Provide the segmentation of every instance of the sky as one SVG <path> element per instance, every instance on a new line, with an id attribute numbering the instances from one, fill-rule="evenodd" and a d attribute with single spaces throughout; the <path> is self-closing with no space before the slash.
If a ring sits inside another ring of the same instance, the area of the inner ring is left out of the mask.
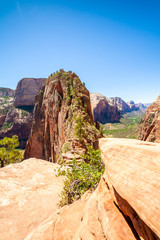
<path id="1" fill-rule="evenodd" d="M 0 0 L 0 87 L 6 87 L 15 89 L 19 80 L 25 77 L 47 77 L 53 72 L 62 68 L 67 71 L 71 70 L 76 73 L 85 84 L 89 91 L 100 93 L 108 97 L 120 97 L 126 101 L 133 100 L 136 102 L 151 103 L 160 95 L 160 0 L 145 1 L 139 0 L 95 0 Z"/>

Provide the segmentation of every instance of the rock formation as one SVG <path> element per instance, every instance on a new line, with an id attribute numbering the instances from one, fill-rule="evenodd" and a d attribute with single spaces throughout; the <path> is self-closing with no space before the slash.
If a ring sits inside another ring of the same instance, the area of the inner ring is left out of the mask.
<path id="1" fill-rule="evenodd" d="M 139 104 L 134 103 L 134 101 L 130 101 L 127 103 L 122 99 L 120 97 L 108 98 L 100 94 L 96 93 L 92 93 L 91 96 L 91 103 L 94 119 L 95 123 L 97 121 L 103 124 L 108 123 L 110 123 L 119 122 L 119 121 L 123 114 L 128 113 L 126 112 L 138 111 L 136 112 L 140 115 L 145 112 L 147 108 L 145 104 L 137 103 Z"/>
<path id="2" fill-rule="evenodd" d="M 104 96 L 100 94 L 97 94 L 93 93 L 89 95 L 91 96 L 91 102 L 92 110 L 94 118 L 94 121 L 97 122 L 97 121 L 103 124 L 111 122 L 113 123 L 115 122 L 119 122 L 121 115 L 117 107 L 112 103 L 111 99 L 107 98 Z"/>
<path id="3" fill-rule="evenodd" d="M 20 143 L 19 147 L 23 149 L 25 149 L 26 145 L 30 132 L 32 124 L 32 114 L 26 111 L 19 109 L 13 107 L 15 106 L 12 106 L 6 115 L 2 115 L 0 118 L 0 123 L 2 119 L 2 123 L 0 133 L 0 139 L 4 138 L 5 137 L 12 137 L 13 135 L 17 135 Z"/>
<path id="4" fill-rule="evenodd" d="M 8 88 L 4 88 L 0 87 L 0 97 L 14 97 L 14 95 L 15 91 L 12 89 Z"/>
<path id="5" fill-rule="evenodd" d="M 160 169 L 160 144 L 142 142 L 137 140 L 119 139 L 100 139 L 100 146 L 102 153 L 102 158 L 105 164 L 106 169 L 96 190 L 92 193 L 87 193 L 79 200 L 68 206 L 66 206 L 55 212 L 31 232 L 24 240 L 80 240 L 78 239 L 85 240 L 89 239 L 94 240 L 138 240 L 142 239 L 147 240 L 156 240 L 160 239 L 160 223 L 159 219 L 160 215 L 160 207 L 159 203 L 160 199 L 160 177 L 159 173 Z"/>
<path id="6" fill-rule="evenodd" d="M 139 137 L 140 140 L 154 142 L 160 142 L 160 95 L 153 104 L 150 105 L 147 109 L 145 117 L 141 120 L 140 124 Z"/>
<path id="7" fill-rule="evenodd" d="M 57 203 L 59 202 L 59 193 L 61 192 L 63 185 L 63 177 L 55 177 L 55 170 L 58 166 L 57 164 L 53 164 L 42 160 L 34 159 L 30 159 L 21 163 L 11 164 L 1 169 L 0 170 L 0 210 L 1 214 L 0 221 L 0 239 L 7 240 L 21 240 L 25 238 L 28 234 L 31 231 L 42 222 L 58 209 Z"/>
<path id="8" fill-rule="evenodd" d="M 9 89 L 4 88 L 0 88 L 0 104 L 1 102 L 0 111 L 0 139 L 4 138 L 5 137 L 12 137 L 13 135 L 17 135 L 19 139 L 20 143 L 19 147 L 24 149 L 26 146 L 27 141 L 30 133 L 32 122 L 32 111 L 33 113 L 35 95 L 39 92 L 43 85 L 46 79 L 42 78 L 38 79 L 32 78 L 25 78 L 19 81 L 17 86 L 16 91 Z M 14 91 L 15 93 L 15 101 L 14 98 Z"/>
<path id="9" fill-rule="evenodd" d="M 24 109 L 25 110 L 33 110 L 34 105 L 35 101 L 35 97 L 38 92 L 39 94 L 39 92 L 44 84 L 46 80 L 45 78 L 23 78 L 23 79 L 19 81 L 15 92 L 15 101 L 14 103 L 15 107 Z"/>
<path id="10" fill-rule="evenodd" d="M 34 157 L 47 160 L 51 160 L 52 162 L 56 162 L 58 156 L 64 145 L 64 144 L 68 145 L 68 151 L 72 148 L 73 144 L 77 147 L 85 150 L 87 145 L 93 145 L 94 149 L 98 147 L 98 137 L 100 137 L 99 131 L 95 128 L 93 118 L 92 111 L 91 113 L 90 97 L 89 93 L 85 86 L 83 85 L 78 77 L 75 73 L 65 72 L 61 69 L 60 71 L 49 77 L 46 84 L 40 92 L 36 97 L 36 101 L 34 110 L 33 121 L 31 132 L 24 154 L 25 158 Z"/>

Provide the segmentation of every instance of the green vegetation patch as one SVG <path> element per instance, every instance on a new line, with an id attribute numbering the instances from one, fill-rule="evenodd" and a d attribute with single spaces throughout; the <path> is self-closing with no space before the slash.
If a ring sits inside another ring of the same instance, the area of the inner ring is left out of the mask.
<path id="1" fill-rule="evenodd" d="M 11 138 L 5 137 L 4 139 L 0 140 L 0 161 L 1 167 L 3 167 L 8 164 L 18 162 L 22 160 L 23 156 L 23 152 L 21 150 L 17 149 L 16 149 L 19 145 L 18 136 L 15 135 Z"/>
<path id="2" fill-rule="evenodd" d="M 62 175 L 66 176 L 66 178 L 64 182 L 64 187 L 61 193 L 61 199 L 59 205 L 62 206 L 67 205 L 65 204 L 70 204 L 81 197 L 87 190 L 92 190 L 96 188 L 104 171 L 104 165 L 101 159 L 101 155 L 100 150 L 95 150 L 90 146 L 89 145 L 87 153 L 83 156 L 82 157 L 83 161 L 79 163 L 78 164 L 75 158 L 71 163 L 72 167 L 71 168 L 67 168 L 67 170 L 64 170 L 64 162 L 58 170 L 58 172 L 57 176 Z"/>
<path id="3" fill-rule="evenodd" d="M 138 125 L 137 125 L 140 121 L 143 116 L 144 118 L 144 114 L 139 114 L 132 112 L 134 113 L 128 113 L 124 114 L 119 123 L 108 123 L 102 126 L 103 130 L 103 134 L 107 137 L 120 138 L 127 138 L 136 139 L 137 137 L 137 135 Z"/>

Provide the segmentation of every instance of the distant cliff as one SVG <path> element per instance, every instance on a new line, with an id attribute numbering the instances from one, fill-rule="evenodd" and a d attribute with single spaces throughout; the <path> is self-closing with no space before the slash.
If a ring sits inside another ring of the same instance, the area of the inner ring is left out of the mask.
<path id="1" fill-rule="evenodd" d="M 138 137 L 140 140 L 154 142 L 160 142 L 160 95 L 156 100 L 156 101 L 151 104 L 147 109 L 145 117 L 141 120 L 140 124 L 139 137 Z"/>
<path id="2" fill-rule="evenodd" d="M 4 138 L 5 137 L 12 137 L 13 135 L 17 135 L 19 139 L 20 143 L 19 147 L 24 148 L 25 148 L 30 132 L 32 124 L 32 112 L 34 107 L 34 103 L 35 95 L 39 92 L 43 85 L 46 79 L 25 78 L 21 80 L 20 80 L 17 85 L 16 91 L 9 89 L 4 88 L 0 88 L 0 95 L 1 93 L 0 102 L 1 103 L 0 110 L 0 139 Z"/>
<path id="3" fill-rule="evenodd" d="M 101 94 L 91 93 L 90 95 L 91 99 L 91 103 L 94 119 L 95 122 L 97 122 L 97 121 L 103 124 L 111 122 L 118 122 L 120 119 L 121 115 L 119 109 L 113 103 L 111 99 L 107 98 Z"/>
<path id="4" fill-rule="evenodd" d="M 40 90 L 44 84 L 46 80 L 45 78 L 24 78 L 18 82 L 15 93 L 15 101 L 14 103 L 15 107 L 24 109 L 25 110 L 33 110 L 35 102 L 35 97 L 37 93 L 39 93 Z"/>
<path id="5" fill-rule="evenodd" d="M 99 147 L 98 146 L 98 138 L 100 135 L 99 131 L 95 128 L 91 109 L 90 98 L 89 92 L 83 84 L 75 73 L 65 72 L 62 69 L 58 72 L 50 75 L 45 85 L 40 92 L 36 97 L 35 106 L 33 116 L 33 122 L 30 136 L 26 147 L 25 154 L 25 158 L 34 157 L 53 161 L 51 162 L 56 162 L 59 154 L 65 144 L 66 151 L 73 150 L 73 143 L 77 149 L 86 149 L 86 145 L 91 145 L 95 148 Z"/>
<path id="6" fill-rule="evenodd" d="M 110 123 L 119 122 L 119 121 L 123 114 L 128 113 L 126 112 L 138 111 L 142 113 L 146 112 L 147 106 L 141 103 L 135 104 L 134 101 L 130 101 L 127 103 L 122 99 L 120 97 L 108 98 L 98 93 L 91 93 L 91 103 L 94 119 L 95 123 L 97 121 L 103 124 L 108 123 Z"/>

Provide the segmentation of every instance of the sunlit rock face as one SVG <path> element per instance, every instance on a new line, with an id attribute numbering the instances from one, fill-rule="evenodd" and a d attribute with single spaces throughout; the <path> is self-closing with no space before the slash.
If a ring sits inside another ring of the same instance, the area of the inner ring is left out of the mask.
<path id="1" fill-rule="evenodd" d="M 32 230 L 47 218 L 54 212 L 58 209 L 59 195 L 63 187 L 63 177 L 56 177 L 55 175 L 58 164 L 54 164 L 41 160 L 32 158 L 27 160 L 20 163 L 12 164 L 0 169 L 0 210 L 1 214 L 0 221 L 0 239 L 9 240 L 21 240 L 25 238 Z"/>
<path id="2" fill-rule="evenodd" d="M 105 171 L 97 188 L 93 193 L 87 193 L 79 200 L 68 206 L 66 206 L 56 212 L 43 222 L 28 235 L 25 240 L 32 240 L 36 239 L 41 240 L 78 240 L 80 239 L 85 240 L 89 239 L 98 240 L 135 240 L 139 239 L 152 240 L 156 240 L 160 239 L 160 204 L 159 206 L 160 198 L 160 144 L 142 142 L 137 140 L 119 139 L 100 139 L 100 147 L 102 154 L 102 158 L 105 164 Z"/>

